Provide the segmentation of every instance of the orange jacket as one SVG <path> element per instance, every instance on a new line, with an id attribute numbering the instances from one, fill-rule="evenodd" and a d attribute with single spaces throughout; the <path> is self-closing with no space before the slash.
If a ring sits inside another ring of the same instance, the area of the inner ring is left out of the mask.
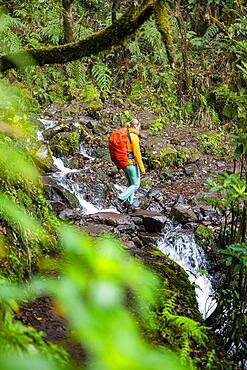
<path id="1" fill-rule="evenodd" d="M 128 128 L 129 131 L 131 139 L 131 144 L 128 138 L 127 142 L 127 146 L 128 152 L 133 152 L 134 156 L 134 159 L 129 159 L 129 164 L 137 164 L 139 168 L 141 173 L 144 173 L 145 171 L 144 164 L 143 166 L 142 156 L 140 150 L 139 136 L 138 138 L 139 133 L 138 131 L 132 128 Z"/>

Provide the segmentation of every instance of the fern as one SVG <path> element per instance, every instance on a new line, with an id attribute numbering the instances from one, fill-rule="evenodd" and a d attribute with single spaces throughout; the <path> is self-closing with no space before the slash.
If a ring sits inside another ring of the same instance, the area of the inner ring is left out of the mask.
<path id="1" fill-rule="evenodd" d="M 56 11 L 51 11 L 48 18 L 45 23 L 41 30 L 41 35 L 49 42 L 53 44 L 59 44 L 59 43 L 63 36 L 63 30 L 61 24 L 61 20 L 58 12 Z"/>
<path id="2" fill-rule="evenodd" d="M 151 48 L 156 49 L 160 48 L 161 44 L 161 37 L 160 33 L 155 25 L 154 21 L 148 21 L 150 22 L 146 22 L 145 25 L 140 33 L 140 41 L 143 43 L 147 43 Z"/>
<path id="3" fill-rule="evenodd" d="M 66 70 L 69 78 L 74 79 L 76 82 L 78 88 L 82 88 L 85 83 L 87 78 L 87 69 L 83 62 L 79 60 L 78 60 L 66 64 Z"/>
<path id="4" fill-rule="evenodd" d="M 220 31 L 217 25 L 213 24 L 209 26 L 206 31 L 203 37 L 205 41 L 206 40 L 207 41 L 214 38 Z"/>
<path id="5" fill-rule="evenodd" d="M 92 70 L 92 73 L 96 83 L 99 89 L 103 92 L 107 92 L 110 90 L 111 82 L 112 82 L 111 71 L 109 68 L 109 67 L 102 63 L 97 63 L 93 66 Z"/>
<path id="6" fill-rule="evenodd" d="M 15 51 L 21 48 L 21 44 L 19 39 L 12 30 L 12 28 L 21 26 L 20 25 L 20 23 L 19 19 L 11 17 L 11 16 L 4 14 L 0 14 L 0 54 L 4 55 L 5 54 Z"/>
<path id="7" fill-rule="evenodd" d="M 208 358 L 207 359 L 206 370 L 210 370 L 215 369 L 215 362 L 216 354 L 215 350 L 212 350 L 209 354 Z"/>
<path id="8" fill-rule="evenodd" d="M 131 57 L 130 58 L 130 63 L 135 66 L 137 65 L 143 60 L 144 56 L 141 51 L 139 44 L 137 41 L 132 41 L 128 46 L 130 53 Z"/>
<path id="9" fill-rule="evenodd" d="M 181 350 L 180 348 L 179 356 L 181 360 L 182 364 L 186 366 L 186 369 L 191 370 L 195 369 L 194 368 L 192 360 L 189 355 L 190 351 L 190 347 L 189 342 L 187 335 L 184 335 L 181 341 Z"/>
<path id="10" fill-rule="evenodd" d="M 188 337 L 194 340 L 199 344 L 205 346 L 208 339 L 206 332 L 207 328 L 203 326 L 202 326 L 197 322 L 189 318 L 182 316 L 176 316 L 174 315 L 170 317 L 170 323 L 175 327 L 180 329 L 180 331 L 185 332 Z"/>
<path id="11" fill-rule="evenodd" d="M 182 361 L 188 369 L 194 369 L 193 362 L 190 356 L 191 350 L 191 346 L 190 341 L 193 340 L 198 344 L 205 347 L 208 339 L 206 332 L 207 328 L 201 325 L 197 322 L 189 318 L 184 316 L 180 316 L 176 314 L 175 308 L 177 296 L 171 291 L 167 287 L 161 291 L 162 311 L 159 315 L 159 329 L 161 331 L 163 338 L 167 340 L 169 344 L 177 346 L 177 350 L 180 357 Z"/>

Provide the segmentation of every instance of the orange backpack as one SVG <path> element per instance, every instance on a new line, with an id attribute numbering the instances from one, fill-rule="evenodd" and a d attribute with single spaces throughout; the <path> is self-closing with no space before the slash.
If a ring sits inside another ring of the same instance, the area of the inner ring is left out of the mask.
<path id="1" fill-rule="evenodd" d="M 111 134 L 108 141 L 111 160 L 118 167 L 116 168 L 122 169 L 128 166 L 128 161 L 127 140 L 127 136 L 129 139 L 131 143 L 130 135 L 126 127 L 122 128 L 120 128 L 113 132 Z"/>

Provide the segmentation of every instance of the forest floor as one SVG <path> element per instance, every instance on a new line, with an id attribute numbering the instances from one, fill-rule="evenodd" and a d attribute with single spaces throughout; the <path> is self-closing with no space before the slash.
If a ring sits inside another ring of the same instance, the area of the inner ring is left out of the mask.
<path id="1" fill-rule="evenodd" d="M 68 352 L 72 360 L 76 366 L 81 366 L 85 363 L 86 359 L 85 351 L 83 349 L 80 344 L 77 343 L 75 339 L 72 338 L 65 321 L 59 314 L 53 304 L 51 299 L 48 297 L 40 297 L 30 304 L 26 304 L 21 306 L 18 314 L 16 314 L 15 318 L 22 321 L 22 323 L 28 326 L 31 326 L 40 332 L 43 332 L 45 336 L 45 340 L 61 346 Z"/>

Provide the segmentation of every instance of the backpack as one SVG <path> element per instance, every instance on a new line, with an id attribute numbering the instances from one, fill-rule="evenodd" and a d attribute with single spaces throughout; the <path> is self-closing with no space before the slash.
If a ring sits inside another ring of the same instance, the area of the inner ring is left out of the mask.
<path id="1" fill-rule="evenodd" d="M 125 126 L 124 128 L 120 128 L 113 132 L 111 134 L 108 141 L 110 155 L 112 162 L 118 167 L 116 168 L 122 169 L 128 166 L 128 161 L 127 140 L 127 136 L 129 139 L 131 143 L 131 140 L 129 132 Z"/>

